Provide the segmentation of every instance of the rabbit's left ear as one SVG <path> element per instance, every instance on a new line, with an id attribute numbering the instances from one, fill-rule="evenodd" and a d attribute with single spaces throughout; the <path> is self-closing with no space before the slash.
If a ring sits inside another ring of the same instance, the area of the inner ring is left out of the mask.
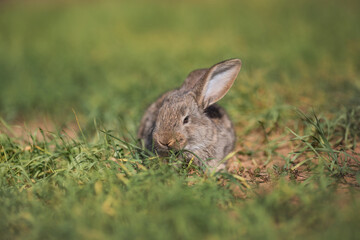
<path id="1" fill-rule="evenodd" d="M 210 68 L 207 72 L 198 83 L 194 90 L 199 105 L 203 107 L 204 109 L 224 97 L 233 84 L 241 68 L 241 59 L 231 59 L 219 63 Z"/>
<path id="2" fill-rule="evenodd" d="M 205 69 L 198 69 L 193 71 L 189 74 L 181 87 L 181 89 L 183 89 L 189 91 L 193 90 L 194 88 L 205 74 L 207 73 L 209 69 L 203 68 Z"/>

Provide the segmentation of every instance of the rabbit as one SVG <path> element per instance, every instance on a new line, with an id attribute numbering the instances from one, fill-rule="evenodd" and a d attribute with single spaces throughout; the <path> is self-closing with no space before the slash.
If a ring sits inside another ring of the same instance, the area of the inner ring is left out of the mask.
<path id="1" fill-rule="evenodd" d="M 196 165 L 200 166 L 207 165 L 207 169 L 213 169 L 217 171 L 225 169 L 226 163 L 221 161 L 234 149 L 236 138 L 234 127 L 228 115 L 224 109 L 215 103 L 224 97 L 233 84 L 241 68 L 242 63 L 240 59 L 231 59 L 216 64 L 209 68 L 199 69 L 193 71 L 189 74 L 181 87 L 167 92 L 161 96 L 153 103 L 148 107 L 142 118 L 138 132 L 138 138 L 142 141 L 146 148 L 160 156 L 168 156 L 170 150 L 175 152 L 184 150 L 182 155 L 186 161 L 192 160 Z"/>

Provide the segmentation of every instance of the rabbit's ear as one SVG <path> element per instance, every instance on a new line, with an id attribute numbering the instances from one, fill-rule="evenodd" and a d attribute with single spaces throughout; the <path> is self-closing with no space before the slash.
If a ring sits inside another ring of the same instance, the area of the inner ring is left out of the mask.
<path id="1" fill-rule="evenodd" d="M 205 108 L 221 99 L 226 94 L 233 84 L 241 68 L 241 60 L 237 59 L 231 59 L 219 63 L 210 68 L 207 72 L 201 79 L 195 87 L 194 91 L 197 98 L 198 103 L 204 108 Z"/>
<path id="2" fill-rule="evenodd" d="M 209 69 L 207 68 L 203 68 L 205 69 L 199 69 L 195 70 L 190 73 L 189 74 L 181 87 L 181 89 L 187 90 L 188 91 L 193 90 L 196 85 L 197 85 L 199 80 L 204 76 Z"/>

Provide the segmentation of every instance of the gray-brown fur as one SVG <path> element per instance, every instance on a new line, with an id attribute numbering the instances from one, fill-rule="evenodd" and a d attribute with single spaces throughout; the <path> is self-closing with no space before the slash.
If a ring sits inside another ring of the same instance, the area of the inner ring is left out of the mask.
<path id="1" fill-rule="evenodd" d="M 194 159 L 194 163 L 200 165 L 205 162 L 210 168 L 223 169 L 226 164 L 219 162 L 228 154 L 232 151 L 235 145 L 235 132 L 232 123 L 224 109 L 214 103 L 224 96 L 231 87 L 236 78 L 241 66 L 241 61 L 237 59 L 232 59 L 217 64 L 208 69 L 202 69 L 196 70 L 190 73 L 180 88 L 175 90 L 170 91 L 164 94 L 152 104 L 147 109 L 141 121 L 138 133 L 138 138 L 144 142 L 146 148 L 162 156 L 166 156 L 170 150 L 188 150 L 184 153 L 187 160 Z M 195 157 L 190 152 L 194 153 L 200 160 Z"/>

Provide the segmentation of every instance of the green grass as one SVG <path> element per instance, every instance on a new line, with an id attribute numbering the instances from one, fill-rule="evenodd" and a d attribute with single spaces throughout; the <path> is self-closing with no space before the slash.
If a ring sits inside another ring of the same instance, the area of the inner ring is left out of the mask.
<path id="1" fill-rule="evenodd" d="M 356 1 L 313 1 L 289 2 L 284 0 L 247 2 L 231 1 L 157 1 L 52 2 L 40 1 L 29 3 L 23 1 L 0 3 L 0 234 L 3 239 L 264 239 L 355 239 L 359 234 L 360 206 L 359 195 L 360 173 L 359 167 L 360 111 L 360 31 L 358 27 L 360 4 Z M 237 167 L 228 172 L 206 174 L 195 166 L 180 166 L 173 156 L 165 161 L 138 147 L 134 136 L 144 110 L 160 93 L 180 85 L 188 73 L 195 68 L 208 67 L 222 60 L 235 57 L 242 58 L 243 67 L 233 87 L 220 103 L 227 109 L 234 122 L 238 136 L 237 151 L 233 158 Z M 39 129 L 19 130 L 14 124 L 20 122 L 38 124 Z M 62 129 L 64 124 L 75 125 L 76 136 L 68 136 Z M 54 122 L 55 128 L 44 129 L 42 121 Z"/>
<path id="2" fill-rule="evenodd" d="M 297 181 L 292 178 L 294 168 L 284 165 L 279 172 L 277 168 L 266 170 L 273 189 L 263 193 L 258 185 L 261 176 L 257 175 L 245 182 L 241 178 L 242 174 L 221 173 L 205 175 L 195 169 L 191 172 L 170 163 L 176 159 L 171 158 L 168 165 L 158 158 L 146 157 L 147 153 L 128 142 L 124 142 L 106 131 L 99 131 L 99 137 L 90 142 L 79 140 L 72 140 L 61 134 L 52 134 L 52 140 L 40 141 L 33 137 L 29 143 L 17 144 L 5 135 L 1 135 L 1 175 L 0 190 L 1 212 L 0 231 L 5 239 L 30 239 L 49 238 L 92 239 L 115 238 L 164 239 L 174 238 L 181 239 L 208 238 L 213 239 L 266 238 L 264 239 L 315 238 L 337 239 L 341 237 L 352 240 L 360 233 L 357 227 L 359 219 L 358 208 L 360 203 L 357 183 L 352 187 L 344 182 L 344 176 L 359 175 L 357 166 L 349 166 L 343 168 L 344 161 L 338 161 L 333 164 L 335 168 L 343 169 L 342 175 L 334 174 L 334 169 L 330 169 L 326 151 L 321 153 L 322 146 L 312 150 L 315 155 L 303 171 L 310 174 L 305 181 Z M 316 162 L 316 156 L 321 156 L 325 161 Z M 309 154 L 306 150 L 302 150 L 301 155 Z M 310 144 L 310 140 L 306 142 L 302 136 L 303 143 Z"/>

